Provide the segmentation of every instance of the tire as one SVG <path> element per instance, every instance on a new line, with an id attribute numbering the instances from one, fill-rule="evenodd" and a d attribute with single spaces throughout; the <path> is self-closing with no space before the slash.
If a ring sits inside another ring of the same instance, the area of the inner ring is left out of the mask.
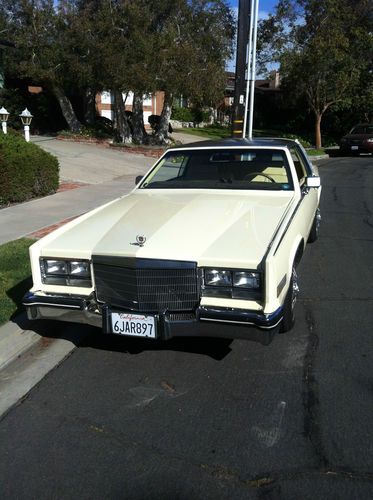
<path id="1" fill-rule="evenodd" d="M 283 318 L 281 322 L 280 327 L 279 333 L 285 333 L 291 330 L 295 323 L 295 309 L 296 301 L 299 290 L 297 274 L 294 266 L 292 269 L 292 274 L 290 282 L 288 291 L 286 295 L 284 306 Z"/>
<path id="2" fill-rule="evenodd" d="M 311 243 L 315 242 L 318 238 L 319 234 L 319 230 L 321 218 L 320 210 L 318 209 L 317 209 L 308 238 L 308 242 Z"/>

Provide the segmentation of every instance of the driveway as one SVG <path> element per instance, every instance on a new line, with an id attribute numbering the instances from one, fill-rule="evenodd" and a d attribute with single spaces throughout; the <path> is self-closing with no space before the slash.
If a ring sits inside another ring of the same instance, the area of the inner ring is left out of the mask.
<path id="1" fill-rule="evenodd" d="M 142 155 L 129 153 L 117 150 L 101 145 L 59 140 L 51 137 L 39 136 L 33 136 L 32 141 L 48 152 L 54 155 L 58 158 L 60 165 L 60 179 L 63 181 L 71 181 L 94 184 L 110 181 L 116 178 L 131 174 L 134 179 L 139 171 L 150 168 L 156 159 Z"/>

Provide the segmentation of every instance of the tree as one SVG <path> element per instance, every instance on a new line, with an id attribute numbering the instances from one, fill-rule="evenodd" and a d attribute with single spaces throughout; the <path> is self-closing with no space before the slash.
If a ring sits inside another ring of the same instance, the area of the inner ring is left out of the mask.
<path id="1" fill-rule="evenodd" d="M 173 95 L 178 94 L 188 95 L 196 103 L 211 103 L 222 93 L 225 82 L 224 65 L 232 50 L 233 22 L 230 10 L 224 0 L 105 0 L 2 0 L 0 10 L 17 45 L 16 57 L 8 58 L 7 70 L 15 76 L 27 78 L 50 90 L 58 101 L 70 129 L 75 132 L 79 132 L 84 112 L 79 118 L 68 96 L 84 98 L 86 120 L 91 123 L 94 118 L 94 97 L 97 91 L 105 89 L 111 90 L 113 97 L 114 123 L 119 141 L 124 142 L 143 142 L 147 140 L 143 119 L 142 96 L 160 90 L 165 91 L 165 104 L 156 137 L 157 142 L 166 143 Z M 130 90 L 135 93 L 131 127 L 125 111 L 123 98 Z"/>
<path id="2" fill-rule="evenodd" d="M 168 142 L 168 127 L 174 95 L 186 95 L 194 102 L 200 104 L 210 104 L 223 95 L 225 83 L 225 63 L 231 54 L 234 31 L 232 13 L 224 0 L 194 0 L 189 2 L 182 0 L 159 0 L 151 3 L 155 12 L 154 23 L 155 42 L 157 57 L 153 62 L 152 72 L 155 78 L 159 90 L 163 90 L 165 94 L 164 105 L 156 133 L 156 140 L 160 143 Z"/>
<path id="3" fill-rule="evenodd" d="M 275 15 L 261 25 L 261 61 L 268 62 L 270 58 L 279 62 L 283 89 L 295 98 L 300 97 L 305 99 L 314 116 L 315 142 L 317 148 L 321 147 L 321 124 L 324 114 L 332 107 L 341 109 L 351 106 L 360 84 L 369 72 L 370 62 L 366 55 L 372 52 L 372 20 L 369 0 L 357 0 L 354 5 L 347 0 L 325 0 L 321 2 L 314 0 L 279 0 Z"/>
<path id="4" fill-rule="evenodd" d="M 2 6 L 3 12 L 7 20 L 7 27 L 16 45 L 16 49 L 6 60 L 7 71 L 14 76 L 29 78 L 33 81 L 38 83 L 52 92 L 58 101 L 64 117 L 72 131 L 80 131 L 81 124 L 77 117 L 65 90 L 67 82 L 72 76 L 71 72 L 67 70 L 68 64 L 65 56 L 70 53 L 66 49 L 66 43 L 69 39 L 62 25 L 61 20 L 55 7 L 53 0 L 4 0 Z"/>

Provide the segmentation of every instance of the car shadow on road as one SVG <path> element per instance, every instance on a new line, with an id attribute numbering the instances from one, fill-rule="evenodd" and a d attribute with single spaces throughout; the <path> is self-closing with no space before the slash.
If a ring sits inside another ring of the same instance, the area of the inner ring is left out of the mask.
<path id="1" fill-rule="evenodd" d="M 199 354 L 210 357 L 216 360 L 222 360 L 232 351 L 231 347 L 232 339 L 204 337 L 179 337 L 164 341 L 159 340 L 130 338 L 117 335 L 103 334 L 101 329 L 86 325 L 48 320 L 29 322 L 23 315 L 22 320 L 22 328 L 27 328 L 31 329 L 46 339 L 64 339 L 72 343 L 79 348 L 88 348 L 116 352 L 121 352 L 136 355 L 146 351 L 168 351 L 185 352 L 195 354 Z M 21 316 L 16 320 L 21 322 Z"/>

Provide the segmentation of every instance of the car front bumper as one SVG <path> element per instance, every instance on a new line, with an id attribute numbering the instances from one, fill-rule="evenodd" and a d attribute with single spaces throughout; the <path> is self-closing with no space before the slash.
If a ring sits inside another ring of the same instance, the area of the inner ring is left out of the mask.
<path id="1" fill-rule="evenodd" d="M 271 340 L 273 336 L 279 329 L 283 314 L 282 306 L 271 314 L 266 314 L 256 311 L 208 306 L 200 306 L 194 312 L 178 313 L 165 312 L 154 316 L 157 324 L 157 339 L 164 340 L 180 336 L 187 337 L 209 337 L 236 338 L 252 340 L 267 345 Z M 101 328 L 105 334 L 113 333 L 111 326 L 111 310 L 109 305 L 99 306 L 93 297 L 68 296 L 62 295 L 40 295 L 29 292 L 24 297 L 23 304 L 26 308 L 28 318 L 32 320 L 47 319 L 86 324 Z"/>
<path id="2" fill-rule="evenodd" d="M 363 142 L 345 142 L 340 144 L 340 149 L 342 153 L 373 153 L 373 143 L 369 142 L 370 143 L 366 142 L 361 141 Z"/>

